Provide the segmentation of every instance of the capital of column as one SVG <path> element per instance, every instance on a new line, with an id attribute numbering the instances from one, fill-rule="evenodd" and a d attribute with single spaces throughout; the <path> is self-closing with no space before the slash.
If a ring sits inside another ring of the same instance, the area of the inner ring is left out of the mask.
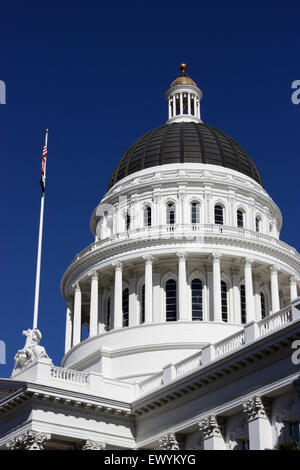
<path id="1" fill-rule="evenodd" d="M 209 256 L 209 261 L 213 263 L 219 263 L 221 259 L 222 255 L 221 253 L 216 251 L 217 252 L 212 252 Z"/>
<path id="2" fill-rule="evenodd" d="M 245 257 L 242 259 L 242 263 L 246 266 L 250 266 L 251 268 L 251 266 L 254 261 L 254 259 L 249 257 Z"/>
<path id="3" fill-rule="evenodd" d="M 187 255 L 187 253 L 185 252 L 177 252 L 176 255 L 178 257 L 178 261 L 181 262 L 186 261 Z"/>
<path id="4" fill-rule="evenodd" d="M 81 449 L 82 450 L 105 450 L 106 448 L 106 443 L 102 442 L 95 441 L 91 440 L 86 440 Z"/>
<path id="5" fill-rule="evenodd" d="M 117 271 L 122 271 L 122 270 L 124 266 L 124 264 L 120 261 L 116 261 L 112 263 L 112 265 L 115 269 Z"/>
<path id="6" fill-rule="evenodd" d="M 155 258 L 154 257 L 152 254 L 147 254 L 149 255 L 144 255 L 143 258 L 145 262 L 146 266 L 148 264 L 151 264 L 152 265 Z"/>
<path id="7" fill-rule="evenodd" d="M 43 450 L 45 445 L 46 441 L 51 439 L 51 434 L 42 433 L 33 431 L 27 431 L 27 432 L 13 439 L 6 444 L 7 449 L 12 450 Z"/>
<path id="8" fill-rule="evenodd" d="M 159 440 L 159 443 L 160 449 L 165 450 L 180 450 L 180 445 L 177 438 L 176 437 L 175 433 L 168 433 Z"/>
<path id="9" fill-rule="evenodd" d="M 100 276 L 98 271 L 94 270 L 93 270 L 89 272 L 88 275 L 91 279 L 92 280 L 99 280 L 99 278 Z"/>
<path id="10" fill-rule="evenodd" d="M 270 265 L 272 266 L 269 266 L 269 268 L 271 275 L 277 275 L 278 271 L 279 271 L 278 266 L 274 265 Z"/>
<path id="11" fill-rule="evenodd" d="M 212 415 L 207 418 L 204 419 L 199 422 L 199 430 L 201 434 L 203 439 L 206 439 L 212 437 L 222 437 L 222 427 L 221 420 L 215 416 Z"/>
<path id="12" fill-rule="evenodd" d="M 291 275 L 289 278 L 289 282 L 290 286 L 298 284 L 297 283 L 297 277 L 295 275 Z"/>
<path id="13" fill-rule="evenodd" d="M 266 418 L 270 416 L 271 410 L 271 399 L 266 397 L 255 396 L 243 403 L 243 411 L 248 415 L 248 419 L 251 420 L 258 418 Z"/>
<path id="14" fill-rule="evenodd" d="M 72 287 L 76 290 L 74 291 L 79 291 L 81 290 L 80 285 L 78 281 L 76 281 L 76 282 L 72 284 Z"/>

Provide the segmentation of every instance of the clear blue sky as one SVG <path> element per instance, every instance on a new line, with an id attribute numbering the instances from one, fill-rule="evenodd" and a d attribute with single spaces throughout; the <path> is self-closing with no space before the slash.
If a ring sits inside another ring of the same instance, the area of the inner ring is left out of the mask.
<path id="1" fill-rule="evenodd" d="M 90 214 L 105 192 L 112 172 L 125 150 L 145 132 L 164 123 L 167 118 L 167 107 L 163 93 L 178 74 L 178 64 L 184 60 L 188 65 L 188 72 L 204 92 L 201 109 L 203 122 L 221 129 L 236 139 L 252 157 L 260 172 L 266 189 L 282 210 L 284 223 L 280 239 L 299 249 L 299 193 L 300 107 L 291 103 L 291 82 L 300 78 L 299 35 L 300 5 L 298 1 L 169 1 L 70 1 L 34 2 L 30 1 L 2 2 L 0 16 L 0 80 L 5 81 L 7 89 L 7 105 L 0 105 L 1 137 L 0 141 L 2 222 L 1 227 L 2 264 L 1 275 L 1 339 L 7 343 L 7 365 L 0 365 L 0 376 L 10 376 L 14 355 L 24 344 L 23 330 L 32 326 L 36 256 L 40 202 L 40 166 L 45 127 L 49 127 L 46 198 L 39 323 L 43 336 L 42 342 L 55 364 L 59 365 L 64 349 L 65 304 L 60 292 L 60 280 L 64 271 L 76 253 L 93 241 L 88 225 Z"/>

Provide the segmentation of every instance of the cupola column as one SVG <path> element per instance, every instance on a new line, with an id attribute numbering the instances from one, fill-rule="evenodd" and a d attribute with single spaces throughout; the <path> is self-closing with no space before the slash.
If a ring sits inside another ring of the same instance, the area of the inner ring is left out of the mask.
<path id="1" fill-rule="evenodd" d="M 255 320 L 255 310 L 254 305 L 253 288 L 252 271 L 252 267 L 253 259 L 248 258 L 244 258 L 243 260 L 244 266 L 245 288 L 246 300 L 246 322 L 249 323 Z"/>
<path id="2" fill-rule="evenodd" d="M 112 264 L 115 268 L 115 276 L 114 299 L 114 328 L 121 328 L 123 324 L 122 317 L 122 272 L 123 264 L 120 260 Z"/>
<path id="3" fill-rule="evenodd" d="M 179 290 L 179 298 L 178 296 L 179 303 L 179 311 L 178 320 L 188 320 L 187 296 L 187 292 L 186 269 L 186 253 L 182 252 L 177 253 L 178 261 L 178 268 Z"/>
<path id="4" fill-rule="evenodd" d="M 293 301 L 296 297 L 297 299 L 297 280 L 295 276 L 291 276 L 289 279 L 290 291 L 290 300 Z"/>
<path id="5" fill-rule="evenodd" d="M 74 346 L 80 343 L 81 339 L 81 310 L 82 296 L 80 286 L 78 282 L 76 282 L 74 286 L 75 287 L 74 302 L 74 315 L 73 336 L 73 346 Z"/>
<path id="6" fill-rule="evenodd" d="M 211 254 L 210 258 L 213 264 L 213 309 L 214 311 L 213 316 L 213 320 L 217 322 L 222 322 L 221 295 L 221 282 L 220 265 L 221 253 L 215 252 Z"/>
<path id="7" fill-rule="evenodd" d="M 98 331 L 98 285 L 99 277 L 97 271 L 93 271 L 88 274 L 91 278 L 91 282 L 90 303 L 90 313 L 89 336 L 93 336 L 97 335 Z"/>
<path id="8" fill-rule="evenodd" d="M 274 266 L 270 266 L 271 280 L 271 289 L 272 309 L 272 313 L 275 313 L 280 310 L 279 294 L 278 283 L 278 270 L 277 266 L 273 265 Z"/>
<path id="9" fill-rule="evenodd" d="M 66 310 L 66 321 L 65 340 L 65 354 L 71 349 L 72 345 L 72 330 L 73 316 L 72 311 L 70 305 L 67 305 Z"/>
<path id="10" fill-rule="evenodd" d="M 145 323 L 151 323 L 153 320 L 153 285 L 152 266 L 154 258 L 154 257 L 150 254 L 143 257 L 145 261 Z"/>

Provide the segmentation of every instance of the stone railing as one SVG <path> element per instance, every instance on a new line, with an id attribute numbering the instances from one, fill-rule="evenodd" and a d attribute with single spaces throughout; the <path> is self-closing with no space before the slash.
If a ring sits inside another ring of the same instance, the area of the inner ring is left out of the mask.
<path id="1" fill-rule="evenodd" d="M 239 348 L 245 344 L 245 334 L 244 330 L 241 331 L 236 333 L 215 344 L 215 356 L 216 358 L 222 356 Z"/>
<path id="2" fill-rule="evenodd" d="M 296 255 L 296 250 L 280 240 L 268 235 L 244 228 L 217 225 L 215 224 L 176 224 L 172 225 L 164 225 L 139 228 L 125 232 L 118 233 L 93 243 L 75 256 L 73 262 L 80 259 L 90 253 L 103 247 L 128 240 L 146 239 L 165 239 L 180 238 L 183 236 L 188 239 L 190 236 L 192 240 L 195 236 L 207 236 L 211 235 L 222 236 L 230 236 L 235 238 L 252 239 L 274 245 L 279 247 L 287 253 Z"/>
<path id="3" fill-rule="evenodd" d="M 162 385 L 163 383 L 163 372 L 161 372 L 159 373 L 149 377 L 143 381 L 139 383 L 140 394 L 141 393 L 145 393 Z"/>
<path id="4" fill-rule="evenodd" d="M 258 322 L 259 332 L 259 336 L 263 336 L 272 332 L 284 326 L 292 321 L 292 315 L 291 306 L 288 306 L 276 313 L 270 315 Z"/>
<path id="5" fill-rule="evenodd" d="M 82 385 L 86 386 L 89 382 L 89 378 L 88 374 L 77 371 L 76 370 L 66 369 L 60 367 L 52 366 L 50 372 L 51 379 L 52 379 L 68 383 L 70 383 L 78 385 Z"/>
<path id="6" fill-rule="evenodd" d="M 176 372 L 176 377 L 178 377 L 182 375 L 184 375 L 198 368 L 202 365 L 202 353 L 201 351 L 175 364 L 174 365 Z"/>

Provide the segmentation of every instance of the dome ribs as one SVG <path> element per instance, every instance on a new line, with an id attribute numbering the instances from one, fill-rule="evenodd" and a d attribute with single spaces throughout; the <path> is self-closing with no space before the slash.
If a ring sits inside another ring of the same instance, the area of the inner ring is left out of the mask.
<path id="1" fill-rule="evenodd" d="M 129 175 L 144 169 L 162 165 L 178 163 L 197 163 L 210 164 L 232 169 L 242 173 L 250 177 L 262 186 L 262 181 L 255 165 L 251 159 L 239 144 L 232 138 L 223 132 L 216 128 L 203 123 L 187 122 L 180 122 L 178 123 L 166 124 L 148 132 L 133 144 L 122 157 L 113 174 L 110 181 L 109 189 L 117 182 Z"/>

